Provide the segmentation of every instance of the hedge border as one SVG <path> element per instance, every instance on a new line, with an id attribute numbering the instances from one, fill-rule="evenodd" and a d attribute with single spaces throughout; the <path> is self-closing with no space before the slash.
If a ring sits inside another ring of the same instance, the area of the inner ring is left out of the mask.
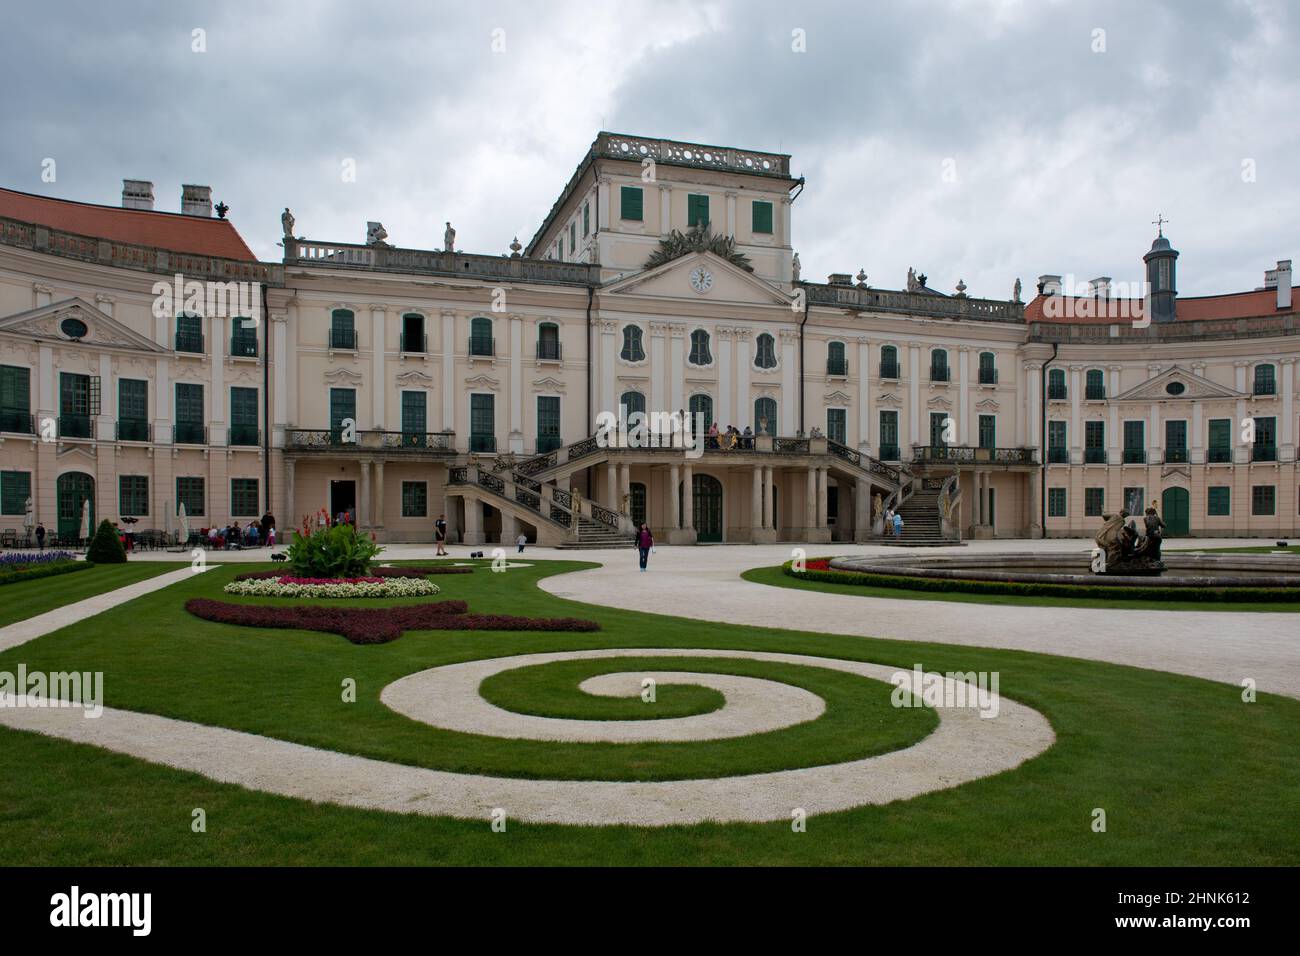
<path id="1" fill-rule="evenodd" d="M 95 567 L 94 562 L 84 561 L 69 561 L 69 562 L 41 565 L 24 568 L 20 570 L 0 571 L 0 586 L 30 580 L 87 570 Z"/>
<path id="2" fill-rule="evenodd" d="M 935 593 L 959 593 L 1027 597 L 1042 597 L 1208 603 L 1300 603 L 1300 588 L 1254 588 L 1232 589 L 1203 588 L 1171 589 L 1144 587 L 1121 588 L 1115 587 L 984 581 L 912 577 L 830 569 L 824 570 L 810 568 L 802 572 L 794 572 L 789 561 L 782 565 L 783 573 L 793 578 L 854 586 L 890 588 Z"/>

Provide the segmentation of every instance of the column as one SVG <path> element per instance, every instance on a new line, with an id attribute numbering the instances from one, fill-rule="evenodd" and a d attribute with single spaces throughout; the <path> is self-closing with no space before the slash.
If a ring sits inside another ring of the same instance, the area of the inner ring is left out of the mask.
<path id="1" fill-rule="evenodd" d="M 858 435 L 857 448 L 862 452 L 869 454 L 871 449 L 870 370 L 870 344 L 867 336 L 859 336 L 857 357 L 859 386 L 858 405 Z"/>
<path id="2" fill-rule="evenodd" d="M 464 505 L 465 526 L 462 533 L 462 543 L 468 545 L 480 545 L 484 543 L 484 533 L 482 529 L 482 503 L 474 498 L 465 495 Z"/>
<path id="3" fill-rule="evenodd" d="M 444 310 L 441 314 L 442 350 L 442 427 L 444 431 L 454 431 L 456 422 L 456 400 L 457 385 L 455 377 L 455 312 Z M 462 436 L 461 447 L 468 447 L 468 436 Z"/>
<path id="4" fill-rule="evenodd" d="M 287 313 L 280 311 L 271 312 L 273 339 L 273 355 L 265 359 L 272 364 L 272 380 L 273 394 L 272 409 L 273 441 L 274 447 L 283 447 L 285 440 L 285 432 L 288 421 L 288 382 L 287 369 L 293 360 L 288 351 L 287 340 Z"/>
<path id="5" fill-rule="evenodd" d="M 1160 406 L 1158 402 L 1152 402 L 1150 406 L 1150 413 L 1148 426 L 1149 432 L 1147 443 L 1149 449 L 1148 456 L 1148 464 L 1158 464 L 1164 461 L 1164 437 L 1162 432 Z"/>
<path id="6" fill-rule="evenodd" d="M 817 470 L 809 467 L 805 472 L 805 540 L 818 528 L 817 515 Z"/>
<path id="7" fill-rule="evenodd" d="M 615 392 L 615 367 L 617 322 L 605 320 L 600 323 L 599 353 L 600 361 L 600 393 L 592 408 L 597 413 L 602 410 L 617 411 L 617 396 Z"/>
<path id="8" fill-rule="evenodd" d="M 225 319 L 219 315 L 210 318 L 211 352 L 211 393 L 209 403 L 209 428 L 208 440 L 211 445 L 226 445 L 226 430 L 224 370 L 224 357 L 226 352 L 225 333 Z"/>
<path id="9" fill-rule="evenodd" d="M 920 443 L 920 427 L 921 407 L 919 387 L 920 383 L 920 346 L 918 342 L 908 343 L 910 355 L 909 382 L 908 435 L 908 443 L 913 445 Z"/>
<path id="10" fill-rule="evenodd" d="M 370 306 L 372 324 L 371 335 L 372 374 L 371 389 L 372 406 L 371 417 L 371 428 L 383 431 L 386 427 L 386 394 L 388 385 L 385 374 L 386 331 L 385 327 L 386 307 L 380 304 Z"/>
<path id="11" fill-rule="evenodd" d="M 522 454 L 524 448 L 523 417 L 524 388 L 522 374 L 523 328 L 523 315 L 512 313 L 509 317 L 510 368 L 509 425 L 508 446 L 511 453 Z"/>
<path id="12" fill-rule="evenodd" d="M 597 208 L 597 230 L 602 231 L 609 229 L 611 218 L 611 211 L 612 193 L 610 181 L 602 177 L 598 185 Z"/>
<path id="13" fill-rule="evenodd" d="M 670 354 L 670 392 L 671 398 L 669 412 L 685 411 L 684 382 L 684 346 L 685 326 L 680 324 L 674 324 L 669 327 L 671 339 Z"/>
<path id="14" fill-rule="evenodd" d="M 1070 458 L 1073 464 L 1082 464 L 1083 456 L 1084 439 L 1081 410 L 1082 366 L 1075 365 L 1070 367 L 1070 377 L 1069 392 L 1071 404 L 1071 416 L 1069 428 L 1069 443 L 1071 450 Z"/>
<path id="15" fill-rule="evenodd" d="M 1042 413 L 1040 394 L 1041 373 L 1042 365 L 1026 365 L 1024 377 L 1027 383 L 1028 401 L 1025 415 L 1028 435 L 1028 446 L 1040 448 L 1040 461 L 1046 465 L 1045 443 L 1040 437 L 1040 428 Z"/>
<path id="16" fill-rule="evenodd" d="M 671 187 L 662 183 L 659 187 L 660 197 L 660 216 L 659 229 L 661 237 L 667 237 L 671 230 Z"/>
<path id="17" fill-rule="evenodd" d="M 1109 366 L 1110 376 L 1107 393 L 1107 404 L 1109 412 L 1108 433 L 1108 462 L 1113 465 L 1117 463 L 1122 464 L 1121 441 L 1121 431 L 1122 427 L 1119 416 L 1119 405 L 1112 400 L 1119 394 L 1119 365 Z"/>
<path id="18" fill-rule="evenodd" d="M 498 543 L 503 546 L 514 546 L 520 529 L 518 520 L 514 515 L 504 510 L 500 510 L 501 528 Z"/>
<path id="19" fill-rule="evenodd" d="M 363 460 L 359 462 L 360 472 L 360 488 L 356 508 L 356 525 L 358 529 L 368 527 L 370 523 L 370 507 L 371 491 L 370 462 Z"/>
<path id="20" fill-rule="evenodd" d="M 817 470 L 817 528 L 822 529 L 828 528 L 828 467 L 822 467 Z"/>
<path id="21" fill-rule="evenodd" d="M 1206 438 L 1203 417 L 1203 404 L 1199 401 L 1191 402 L 1192 410 L 1189 440 L 1190 451 L 1189 456 L 1190 462 L 1194 464 L 1205 464 L 1205 454 L 1204 447 Z"/>
<path id="22" fill-rule="evenodd" d="M 1282 410 L 1279 439 L 1279 458 L 1283 461 L 1296 461 L 1296 449 L 1294 397 L 1295 387 L 1294 373 L 1295 365 L 1294 356 L 1279 359 L 1281 367 L 1281 390 Z"/>
<path id="23" fill-rule="evenodd" d="M 779 334 L 782 349 L 781 364 L 782 377 L 780 398 L 778 404 L 778 427 L 787 435 L 795 434 L 799 421 L 799 414 L 803 399 L 797 392 L 797 362 L 796 349 L 798 334 L 796 330 L 781 330 Z M 773 437 L 779 437 L 774 430 Z"/>
<path id="24" fill-rule="evenodd" d="M 764 478 L 765 490 L 763 506 L 763 528 L 775 531 L 774 524 L 774 474 L 772 466 L 764 466 Z"/>
<path id="25" fill-rule="evenodd" d="M 687 462 L 682 468 L 682 520 L 681 525 L 684 530 L 694 531 L 693 514 L 693 466 Z"/>
<path id="26" fill-rule="evenodd" d="M 854 540 L 859 542 L 866 541 L 872 529 L 872 521 L 870 495 L 870 484 L 865 478 L 857 478 L 854 489 Z"/>
<path id="27" fill-rule="evenodd" d="M 651 322 L 649 326 L 650 340 L 650 369 L 651 379 L 648 412 L 667 411 L 678 411 L 678 406 L 667 409 L 665 403 L 665 378 L 668 373 L 665 361 L 665 337 L 669 327 L 663 323 Z"/>
<path id="28" fill-rule="evenodd" d="M 752 470 L 751 505 L 750 519 L 751 531 L 765 528 L 763 521 L 763 495 L 762 476 L 763 468 L 755 465 Z"/>
<path id="29" fill-rule="evenodd" d="M 605 496 L 605 506 L 611 510 L 620 511 L 617 495 L 617 471 L 618 467 L 614 462 L 609 462 L 604 466 L 606 483 Z"/>
<path id="30" fill-rule="evenodd" d="M 718 404 L 715 413 L 720 429 L 724 429 L 729 425 L 734 424 L 734 418 L 732 414 L 732 399 L 733 395 L 732 374 L 733 328 L 719 325 L 715 330 L 718 338 L 717 347 L 717 355 L 719 382 L 718 387 Z"/>
<path id="31" fill-rule="evenodd" d="M 284 510 L 280 513 L 282 517 L 277 522 L 277 533 L 278 543 L 288 544 L 291 540 L 291 531 L 297 527 L 298 517 L 296 511 L 295 478 L 296 459 L 284 458 Z"/>
<path id="32" fill-rule="evenodd" d="M 750 371 L 751 367 L 750 350 L 750 328 L 736 328 L 734 332 L 735 336 L 735 408 L 736 426 L 743 432 L 746 425 L 750 425 L 757 434 L 758 424 L 753 420 L 753 407 L 749 399 L 750 391 Z"/>
<path id="33" fill-rule="evenodd" d="M 617 511 L 630 514 L 630 464 L 623 463 L 619 465 L 619 494 Z M 623 506 L 625 501 L 628 503 L 626 508 Z"/>
<path id="34" fill-rule="evenodd" d="M 681 525 L 679 518 L 681 512 L 680 487 L 680 474 L 678 465 L 674 464 L 670 466 L 670 513 L 668 525 L 671 529 L 676 530 L 680 529 Z"/>
<path id="35" fill-rule="evenodd" d="M 969 415 L 968 387 L 969 379 L 969 348 L 965 346 L 959 346 L 959 372 L 960 376 L 959 391 L 959 399 L 960 409 L 957 419 L 957 444 L 975 444 L 970 430 Z"/>
<path id="36" fill-rule="evenodd" d="M 737 224 L 736 220 L 737 206 L 737 193 L 733 191 L 727 191 L 725 194 L 726 216 L 726 235 L 734 239 L 736 235 Z"/>
<path id="37" fill-rule="evenodd" d="M 384 499 L 385 495 L 384 466 L 384 461 L 375 461 L 373 464 L 375 489 L 374 493 L 373 526 L 377 528 L 384 528 Z"/>

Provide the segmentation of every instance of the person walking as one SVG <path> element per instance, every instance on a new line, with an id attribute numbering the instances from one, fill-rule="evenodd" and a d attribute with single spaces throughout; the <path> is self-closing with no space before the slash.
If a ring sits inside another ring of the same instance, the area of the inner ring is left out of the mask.
<path id="1" fill-rule="evenodd" d="M 900 513 L 895 512 L 893 518 L 894 535 L 896 539 L 901 539 L 901 533 L 904 523 Z"/>
<path id="2" fill-rule="evenodd" d="M 35 534 L 39 550 L 43 550 L 45 545 L 46 531 L 42 523 L 38 523 L 35 529 Z"/>
<path id="3" fill-rule="evenodd" d="M 437 547 L 436 556 L 448 556 L 445 545 L 447 534 L 447 525 L 445 514 L 440 514 L 435 523 L 435 540 Z"/>
<path id="4" fill-rule="evenodd" d="M 521 532 L 518 536 L 516 541 L 517 545 L 517 553 L 524 553 L 527 540 L 526 534 Z"/>
<path id="5" fill-rule="evenodd" d="M 654 540 L 647 523 L 642 523 L 636 535 L 635 542 L 639 552 L 639 570 L 644 573 L 647 569 L 648 557 L 654 547 Z"/>

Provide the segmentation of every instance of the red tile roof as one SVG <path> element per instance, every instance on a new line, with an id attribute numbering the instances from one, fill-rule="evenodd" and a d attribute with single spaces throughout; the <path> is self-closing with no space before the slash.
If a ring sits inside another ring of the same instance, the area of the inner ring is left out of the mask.
<path id="1" fill-rule="evenodd" d="M 255 262 L 256 257 L 229 220 L 164 212 L 127 209 L 51 198 L 0 188 L 0 216 L 76 234 L 180 252 Z"/>
<path id="2" fill-rule="evenodd" d="M 1174 321 L 1187 321 L 1265 317 L 1292 314 L 1300 310 L 1300 287 L 1293 287 L 1291 309 L 1277 310 L 1276 290 L 1272 289 L 1199 297 L 1178 297 Z M 1052 315 L 1046 314 L 1045 305 L 1049 297 L 1038 295 L 1025 307 L 1025 321 L 1059 324 L 1102 325 L 1125 322 L 1141 314 L 1142 300 L 1111 299 L 1103 300 L 1059 297 Z M 1106 314 L 1079 315 L 1082 309 Z"/>

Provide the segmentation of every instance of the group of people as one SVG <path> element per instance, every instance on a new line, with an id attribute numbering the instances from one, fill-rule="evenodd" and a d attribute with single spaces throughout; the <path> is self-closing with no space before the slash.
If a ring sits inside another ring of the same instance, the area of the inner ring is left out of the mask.
<path id="1" fill-rule="evenodd" d="M 237 520 L 233 520 L 224 527 L 211 527 L 201 532 L 207 539 L 211 548 L 218 550 L 225 550 L 258 547 L 264 545 L 275 548 L 276 542 L 275 517 L 269 512 L 260 519 L 254 519 L 242 528 Z"/>
<path id="2" fill-rule="evenodd" d="M 902 516 L 892 508 L 885 509 L 883 519 L 884 533 L 895 538 L 901 538 L 901 535 L 904 523 Z"/>
<path id="3" fill-rule="evenodd" d="M 728 425 L 726 429 L 720 431 L 718 424 L 714 421 L 707 431 L 705 448 L 713 450 L 752 449 L 754 434 L 750 427 L 746 426 L 743 432 L 736 429 L 734 425 Z"/>

